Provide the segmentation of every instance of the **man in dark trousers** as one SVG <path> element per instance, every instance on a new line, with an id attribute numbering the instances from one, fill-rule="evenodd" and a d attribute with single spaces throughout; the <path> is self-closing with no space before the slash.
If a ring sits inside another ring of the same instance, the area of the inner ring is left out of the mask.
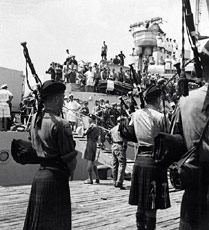
<path id="1" fill-rule="evenodd" d="M 107 60 L 107 54 L 108 48 L 104 40 L 103 43 L 101 50 L 101 54 L 102 60 Z"/>
<path id="2" fill-rule="evenodd" d="M 126 166 L 126 156 L 127 142 L 121 135 L 119 129 L 120 124 L 121 124 L 126 120 L 122 117 L 118 117 L 117 120 L 117 125 L 112 128 L 109 133 L 110 136 L 112 141 L 112 145 L 111 147 L 112 151 L 113 165 L 112 170 L 113 180 L 114 186 L 119 188 L 121 189 L 125 189 L 125 187 L 123 187 L 123 184 Z"/>

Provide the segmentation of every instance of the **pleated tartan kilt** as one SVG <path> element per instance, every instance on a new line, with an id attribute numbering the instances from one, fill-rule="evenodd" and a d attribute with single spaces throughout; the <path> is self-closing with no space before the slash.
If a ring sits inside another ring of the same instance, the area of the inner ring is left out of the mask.
<path id="1" fill-rule="evenodd" d="M 209 163 L 201 163 L 201 176 L 199 181 L 199 185 L 195 187 L 186 188 L 183 195 L 181 205 L 179 230 L 208 230 L 209 228 Z"/>
<path id="2" fill-rule="evenodd" d="M 157 166 L 153 158 L 151 157 L 146 157 L 138 156 L 135 162 L 133 169 L 129 199 L 129 205 L 135 205 L 139 206 L 139 208 L 147 210 L 160 209 L 165 209 L 170 207 L 170 201 L 168 188 L 167 171 L 168 170 L 164 170 Z"/>
<path id="3" fill-rule="evenodd" d="M 47 169 L 40 168 L 37 172 L 34 178 L 32 185 L 28 206 L 27 212 L 26 216 L 23 230 L 71 230 L 71 208 L 70 191 L 68 177 L 64 173 L 59 170 L 55 170 Z"/>

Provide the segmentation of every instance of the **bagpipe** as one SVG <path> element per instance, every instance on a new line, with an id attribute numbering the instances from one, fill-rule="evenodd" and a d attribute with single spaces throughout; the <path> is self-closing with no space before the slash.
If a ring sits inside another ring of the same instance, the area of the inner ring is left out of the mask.
<path id="1" fill-rule="evenodd" d="M 11 145 L 11 153 L 13 158 L 17 163 L 22 164 L 39 164 L 40 160 L 36 153 L 35 149 L 32 147 L 32 143 L 30 141 L 19 139 L 13 139 Z M 26 44 L 28 43 L 24 42 L 20 44 L 23 46 L 23 53 L 26 60 L 26 76 L 28 88 L 30 89 L 35 96 L 35 101 L 34 99 L 33 104 L 33 105 L 35 109 L 36 101 L 38 102 L 38 106 L 40 106 L 40 98 L 42 83 L 36 72 L 32 62 L 30 58 L 28 50 Z M 36 89 L 32 89 L 28 79 L 28 74 L 27 65 L 29 65 L 32 74 L 35 80 L 37 88 Z"/>
<path id="2" fill-rule="evenodd" d="M 28 43 L 24 42 L 20 44 L 23 46 L 23 52 L 26 62 L 26 76 L 27 82 L 29 89 L 36 95 L 34 96 L 38 96 L 37 92 L 40 96 L 40 92 L 42 84 L 42 83 L 36 72 L 36 71 L 29 55 L 29 54 L 27 46 L 27 44 Z M 29 65 L 31 72 L 34 78 L 37 85 L 37 90 L 32 89 L 31 85 L 29 83 L 28 78 L 28 74 L 27 65 Z M 37 99 L 39 99 L 38 97 Z"/>
<path id="3" fill-rule="evenodd" d="M 178 84 L 180 96 L 187 96 L 189 93 L 189 89 L 188 84 L 189 82 L 185 75 L 185 68 L 189 63 L 193 62 L 196 75 L 197 78 L 202 78 L 203 74 L 203 66 L 201 60 L 201 56 L 197 48 L 197 34 L 195 28 L 190 2 L 189 0 L 182 0 L 182 63 L 177 63 L 175 67 L 177 68 L 177 73 L 168 81 L 171 81 L 175 76 L 179 76 Z M 175 134 L 175 131 L 173 135 L 171 135 L 166 133 L 162 133 L 156 137 L 155 149 L 156 155 L 156 160 L 165 166 L 169 168 L 170 174 L 170 180 L 173 187 L 177 189 L 181 189 L 181 179 L 177 169 L 177 165 L 179 160 L 187 151 L 184 140 L 183 134 Z M 185 64 L 184 55 L 184 37 L 185 25 L 189 40 L 193 53 L 194 58 Z M 179 107 L 176 108 L 179 109 Z"/>
<path id="4" fill-rule="evenodd" d="M 143 92 L 140 86 L 138 85 L 140 85 L 136 75 L 136 73 L 133 67 L 133 64 L 128 65 L 130 66 L 130 71 L 131 71 L 134 82 L 136 85 L 138 89 L 139 93 L 140 101 L 141 101 L 140 108 L 144 108 L 145 106 L 144 98 L 143 96 Z M 133 95 L 132 94 L 132 99 L 134 104 L 137 105 L 137 104 L 134 98 L 133 99 Z"/>
<path id="5" fill-rule="evenodd" d="M 43 106 L 41 99 L 41 93 L 42 83 L 36 72 L 36 71 L 30 57 L 26 42 L 21 43 L 21 44 L 23 47 L 23 52 L 26 62 L 26 76 L 28 88 L 31 90 L 32 94 L 34 94 L 35 98 L 34 103 L 34 109 L 33 113 L 35 113 L 37 111 L 39 114 L 41 110 L 42 110 Z M 31 87 L 31 86 L 28 79 L 28 66 L 30 67 L 31 73 L 34 78 L 36 83 L 36 87 L 35 89 Z"/>
<path id="6" fill-rule="evenodd" d="M 137 140 L 134 128 L 134 126 L 129 124 L 121 123 L 119 126 L 119 131 L 121 135 L 125 140 L 137 143 Z M 131 114 L 135 112 L 135 108 L 138 107 L 137 103 L 134 97 L 132 92 L 129 92 L 128 95 L 130 97 L 131 101 L 130 106 L 127 105 L 121 95 L 119 98 L 121 106 L 121 116 L 122 114 L 122 110 L 123 106 L 125 107 L 125 111 L 127 115 L 128 119 L 130 122 Z M 137 79 L 132 63 L 130 66 L 130 70 L 132 73 L 133 78 L 134 82 L 137 86 L 139 85 Z M 141 90 L 139 95 L 141 103 L 140 107 L 143 108 L 144 108 L 144 103 L 143 94 Z"/>
<path id="7" fill-rule="evenodd" d="M 197 44 L 197 31 L 195 30 L 195 26 L 193 16 L 193 12 L 192 14 L 190 0 L 182 0 L 182 68 L 180 73 L 179 76 L 178 86 L 179 86 L 180 95 L 187 96 L 189 93 L 188 84 L 188 80 L 185 75 L 185 67 L 184 48 L 185 40 L 184 35 L 185 27 L 186 25 L 186 29 L 191 48 L 192 49 L 194 58 L 191 60 L 193 60 L 196 76 L 198 79 L 202 78 L 203 74 L 203 69 L 201 61 L 200 54 L 198 51 Z"/>

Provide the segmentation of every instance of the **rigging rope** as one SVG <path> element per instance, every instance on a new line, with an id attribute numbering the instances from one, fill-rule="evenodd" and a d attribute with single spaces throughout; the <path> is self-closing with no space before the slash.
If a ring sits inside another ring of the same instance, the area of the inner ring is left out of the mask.
<path id="1" fill-rule="evenodd" d="M 182 71 L 184 71 L 185 61 L 185 47 L 184 49 L 185 45 L 185 36 L 184 38 L 185 28 L 184 26 L 185 22 L 185 0 L 182 0 Z"/>

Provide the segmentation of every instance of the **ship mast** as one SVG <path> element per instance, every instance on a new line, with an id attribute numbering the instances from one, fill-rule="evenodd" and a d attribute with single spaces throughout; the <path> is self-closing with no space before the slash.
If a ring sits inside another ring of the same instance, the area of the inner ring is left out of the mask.
<path id="1" fill-rule="evenodd" d="M 195 14 L 195 19 L 196 33 L 198 37 L 199 35 L 199 26 L 201 13 L 200 8 L 201 8 L 200 5 L 202 0 L 196 0 L 196 4 L 195 9 L 196 9 Z"/>
<path id="2" fill-rule="evenodd" d="M 209 38 L 209 36 L 200 35 L 199 26 L 200 22 L 200 18 L 202 13 L 201 11 L 203 2 L 201 1 L 203 0 L 196 0 L 195 9 L 195 25 L 197 40 L 201 40 Z M 205 0 L 206 2 L 208 14 L 209 17 L 209 0 Z"/>

